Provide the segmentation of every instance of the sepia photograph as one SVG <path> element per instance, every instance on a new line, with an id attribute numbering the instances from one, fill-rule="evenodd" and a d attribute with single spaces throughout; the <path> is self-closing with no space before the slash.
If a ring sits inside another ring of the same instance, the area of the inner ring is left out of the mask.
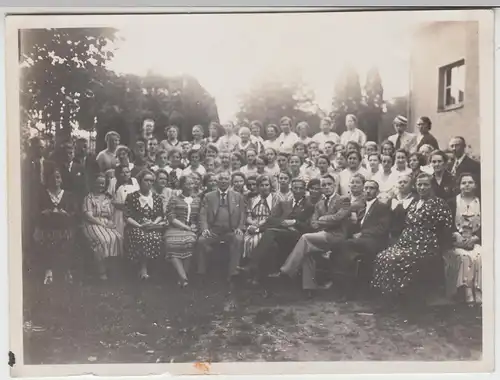
<path id="1" fill-rule="evenodd" d="M 16 359 L 15 376 L 179 374 L 276 374 L 428 372 L 484 372 L 493 370 L 493 246 L 493 134 L 493 11 L 258 11 L 226 12 L 101 15 L 9 15 L 6 19 L 7 69 L 9 261 L 11 347 Z"/>

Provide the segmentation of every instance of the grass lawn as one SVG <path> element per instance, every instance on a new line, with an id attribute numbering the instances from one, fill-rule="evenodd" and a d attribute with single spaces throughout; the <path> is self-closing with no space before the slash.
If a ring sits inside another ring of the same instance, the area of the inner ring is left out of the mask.
<path id="1" fill-rule="evenodd" d="M 148 282 L 140 282 L 131 271 L 119 271 L 116 277 L 105 283 L 88 276 L 77 279 L 73 285 L 55 282 L 49 286 L 42 285 L 43 274 L 36 270 L 26 271 L 24 282 L 24 310 L 25 322 L 30 322 L 33 328 L 24 330 L 25 364 L 136 363 L 156 363 L 207 361 L 217 362 L 232 361 L 310 361 L 373 360 L 477 360 L 481 354 L 481 309 L 477 308 L 447 306 L 423 309 L 418 312 L 406 310 L 379 313 L 372 300 L 361 298 L 355 301 L 343 301 L 337 289 L 331 289 L 311 300 L 305 298 L 297 283 L 277 283 L 272 297 L 264 298 L 260 290 L 244 286 L 233 288 L 223 281 L 224 273 L 215 273 L 204 279 L 193 277 L 189 287 L 185 289 L 178 288 L 173 270 L 164 263 L 157 263 Z"/>

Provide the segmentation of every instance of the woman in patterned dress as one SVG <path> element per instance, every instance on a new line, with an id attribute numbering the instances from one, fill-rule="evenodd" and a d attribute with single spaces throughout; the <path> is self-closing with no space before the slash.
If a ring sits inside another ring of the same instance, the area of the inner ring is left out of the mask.
<path id="1" fill-rule="evenodd" d="M 376 256 L 374 264 L 374 274 L 372 282 L 373 288 L 385 295 L 401 295 L 413 284 L 415 275 L 419 270 L 419 264 L 442 253 L 443 249 L 447 249 L 451 241 L 451 233 L 452 217 L 449 207 L 445 201 L 433 195 L 430 175 L 423 173 L 417 179 L 417 188 L 419 200 L 411 205 L 406 218 L 405 227 L 397 242 Z"/>
<path id="2" fill-rule="evenodd" d="M 249 200 L 247 207 L 247 228 L 244 237 L 244 248 L 243 257 L 247 259 L 250 257 L 252 250 L 257 246 L 262 236 L 263 232 L 258 229 L 265 223 L 271 214 L 271 211 L 276 205 L 280 199 L 276 193 L 271 193 L 271 178 L 267 175 L 262 175 L 257 178 L 257 187 L 259 191 L 259 195 Z"/>
<path id="3" fill-rule="evenodd" d="M 194 180 L 192 176 L 183 176 L 180 181 L 182 193 L 170 199 L 167 210 L 167 216 L 170 227 L 167 230 L 164 236 L 167 254 L 166 257 L 171 261 L 179 276 L 179 285 L 185 288 L 188 284 L 188 275 L 191 260 L 197 241 L 199 233 L 199 222 L 200 198 L 193 195 Z"/>
<path id="4" fill-rule="evenodd" d="M 165 224 L 163 220 L 163 204 L 160 196 L 153 192 L 152 188 L 155 181 L 155 176 L 150 170 L 144 169 L 137 177 L 140 189 L 138 191 L 128 195 L 125 204 L 125 211 L 124 215 L 126 223 L 125 234 L 129 257 L 140 264 L 139 277 L 145 280 L 149 278 L 147 265 L 150 260 L 157 258 L 162 254 L 163 238 L 163 231 Z"/>
<path id="5" fill-rule="evenodd" d="M 53 269 L 57 266 L 61 268 L 67 282 L 72 282 L 71 269 L 75 227 L 75 217 L 76 208 L 74 196 L 69 192 L 62 189 L 62 177 L 59 169 L 52 165 L 47 165 L 44 169 L 44 181 L 46 188 L 42 190 L 39 200 L 39 208 L 34 235 L 34 240 L 38 248 L 40 253 L 45 259 L 46 266 L 44 284 L 49 284 L 53 282 Z"/>
<path id="6" fill-rule="evenodd" d="M 123 216 L 123 211 L 125 206 L 125 202 L 127 195 L 134 192 L 139 190 L 139 185 L 136 178 L 131 177 L 131 170 L 127 167 L 118 166 L 116 170 L 116 191 L 113 193 L 108 193 L 113 197 L 114 215 L 114 221 L 117 229 L 119 233 L 123 236 L 124 235 L 125 223 Z"/>
<path id="7" fill-rule="evenodd" d="M 476 180 L 470 173 L 461 173 L 459 180 L 460 194 L 458 195 L 449 202 L 454 220 L 453 247 L 444 255 L 445 263 L 446 293 L 449 298 L 453 297 L 459 294 L 466 303 L 473 304 L 474 302 L 481 303 L 481 291 L 482 287 L 481 274 L 482 261 L 481 260 L 481 206 L 480 201 L 476 194 L 477 190 Z"/>
<path id="8" fill-rule="evenodd" d="M 112 199 L 105 191 L 105 176 L 102 174 L 97 174 L 94 183 L 93 191 L 85 197 L 83 207 L 84 218 L 82 226 L 83 233 L 89 244 L 97 263 L 98 273 L 101 280 L 107 280 L 107 258 L 120 256 L 122 252 L 123 242 L 123 230 L 119 231 L 114 220 L 115 212 Z M 128 166 L 122 168 L 130 173 Z M 121 210 L 118 214 L 122 215 Z M 117 192 L 123 187 L 122 185 Z"/>

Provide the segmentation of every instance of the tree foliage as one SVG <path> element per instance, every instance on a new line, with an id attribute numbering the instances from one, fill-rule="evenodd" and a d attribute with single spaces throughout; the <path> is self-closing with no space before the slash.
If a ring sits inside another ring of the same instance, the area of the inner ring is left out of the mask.
<path id="1" fill-rule="evenodd" d="M 384 111 L 384 102 L 382 81 L 377 67 L 373 67 L 368 71 L 364 88 L 364 100 L 362 104 L 361 111 L 362 126 L 366 134 L 369 141 L 378 141 L 379 127 Z"/>
<path id="2" fill-rule="evenodd" d="M 133 143 L 139 132 L 144 117 L 152 117 L 160 127 L 156 129 L 163 138 L 163 126 L 174 121 L 181 129 L 181 138 L 189 138 L 192 125 L 201 124 L 207 127 L 210 121 L 218 121 L 217 107 L 213 98 L 194 78 L 188 76 L 166 77 L 150 73 L 143 77 L 132 75 L 120 75 L 108 69 L 107 64 L 114 56 L 113 42 L 117 40 L 117 30 L 109 28 L 70 28 L 66 29 L 34 29 L 20 31 L 20 50 L 21 80 L 20 97 L 23 127 L 38 129 L 40 133 L 50 139 L 55 136 L 64 139 L 68 138 L 75 127 L 85 130 L 97 130 L 98 148 L 102 148 L 102 138 L 107 131 L 116 130 L 121 134 L 123 143 Z"/>
<path id="3" fill-rule="evenodd" d="M 240 123 L 250 122 L 253 120 L 259 120 L 265 125 L 272 124 L 279 124 L 280 117 L 287 116 L 292 118 L 293 124 L 303 121 L 307 121 L 313 131 L 319 130 L 319 123 L 321 115 L 321 111 L 315 102 L 313 93 L 306 89 L 301 81 L 283 81 L 276 79 L 271 80 L 264 80 L 256 84 L 247 92 L 243 94 L 240 99 L 240 109 L 236 117 Z"/>
<path id="4" fill-rule="evenodd" d="M 101 80 L 106 74 L 106 64 L 113 56 L 113 52 L 110 48 L 111 42 L 115 40 L 117 30 L 110 28 L 65 28 L 61 29 L 32 29 L 20 31 L 20 53 L 19 58 L 21 66 L 20 101 L 22 113 L 21 124 L 34 128 L 40 123 L 46 126 L 43 132 L 65 137 L 69 136 L 75 122 L 79 124 L 80 128 L 89 129 L 93 126 L 92 109 L 95 105 L 95 91 L 102 86 Z"/>
<path id="5" fill-rule="evenodd" d="M 363 99 L 358 72 L 352 66 L 345 66 L 338 77 L 334 87 L 334 95 L 332 103 L 332 109 L 331 116 L 335 123 L 337 134 L 345 130 L 345 116 L 348 114 L 353 114 L 360 117 Z"/>

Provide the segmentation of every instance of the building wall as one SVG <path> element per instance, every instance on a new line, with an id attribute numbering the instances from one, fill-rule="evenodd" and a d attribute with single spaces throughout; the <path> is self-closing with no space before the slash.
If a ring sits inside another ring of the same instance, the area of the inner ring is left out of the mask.
<path id="1" fill-rule="evenodd" d="M 480 145 L 479 112 L 479 89 L 478 22 L 435 22 L 422 27 L 415 35 L 411 52 L 410 75 L 410 89 L 409 116 L 410 128 L 414 129 L 419 116 L 428 116 L 433 121 L 432 132 L 442 148 L 446 148 L 451 137 L 455 135 L 463 136 L 470 146 L 469 151 L 474 154 L 479 154 Z M 464 106 L 458 109 L 447 111 L 438 111 L 439 75 L 439 68 L 457 61 L 465 58 L 465 91 Z"/>

